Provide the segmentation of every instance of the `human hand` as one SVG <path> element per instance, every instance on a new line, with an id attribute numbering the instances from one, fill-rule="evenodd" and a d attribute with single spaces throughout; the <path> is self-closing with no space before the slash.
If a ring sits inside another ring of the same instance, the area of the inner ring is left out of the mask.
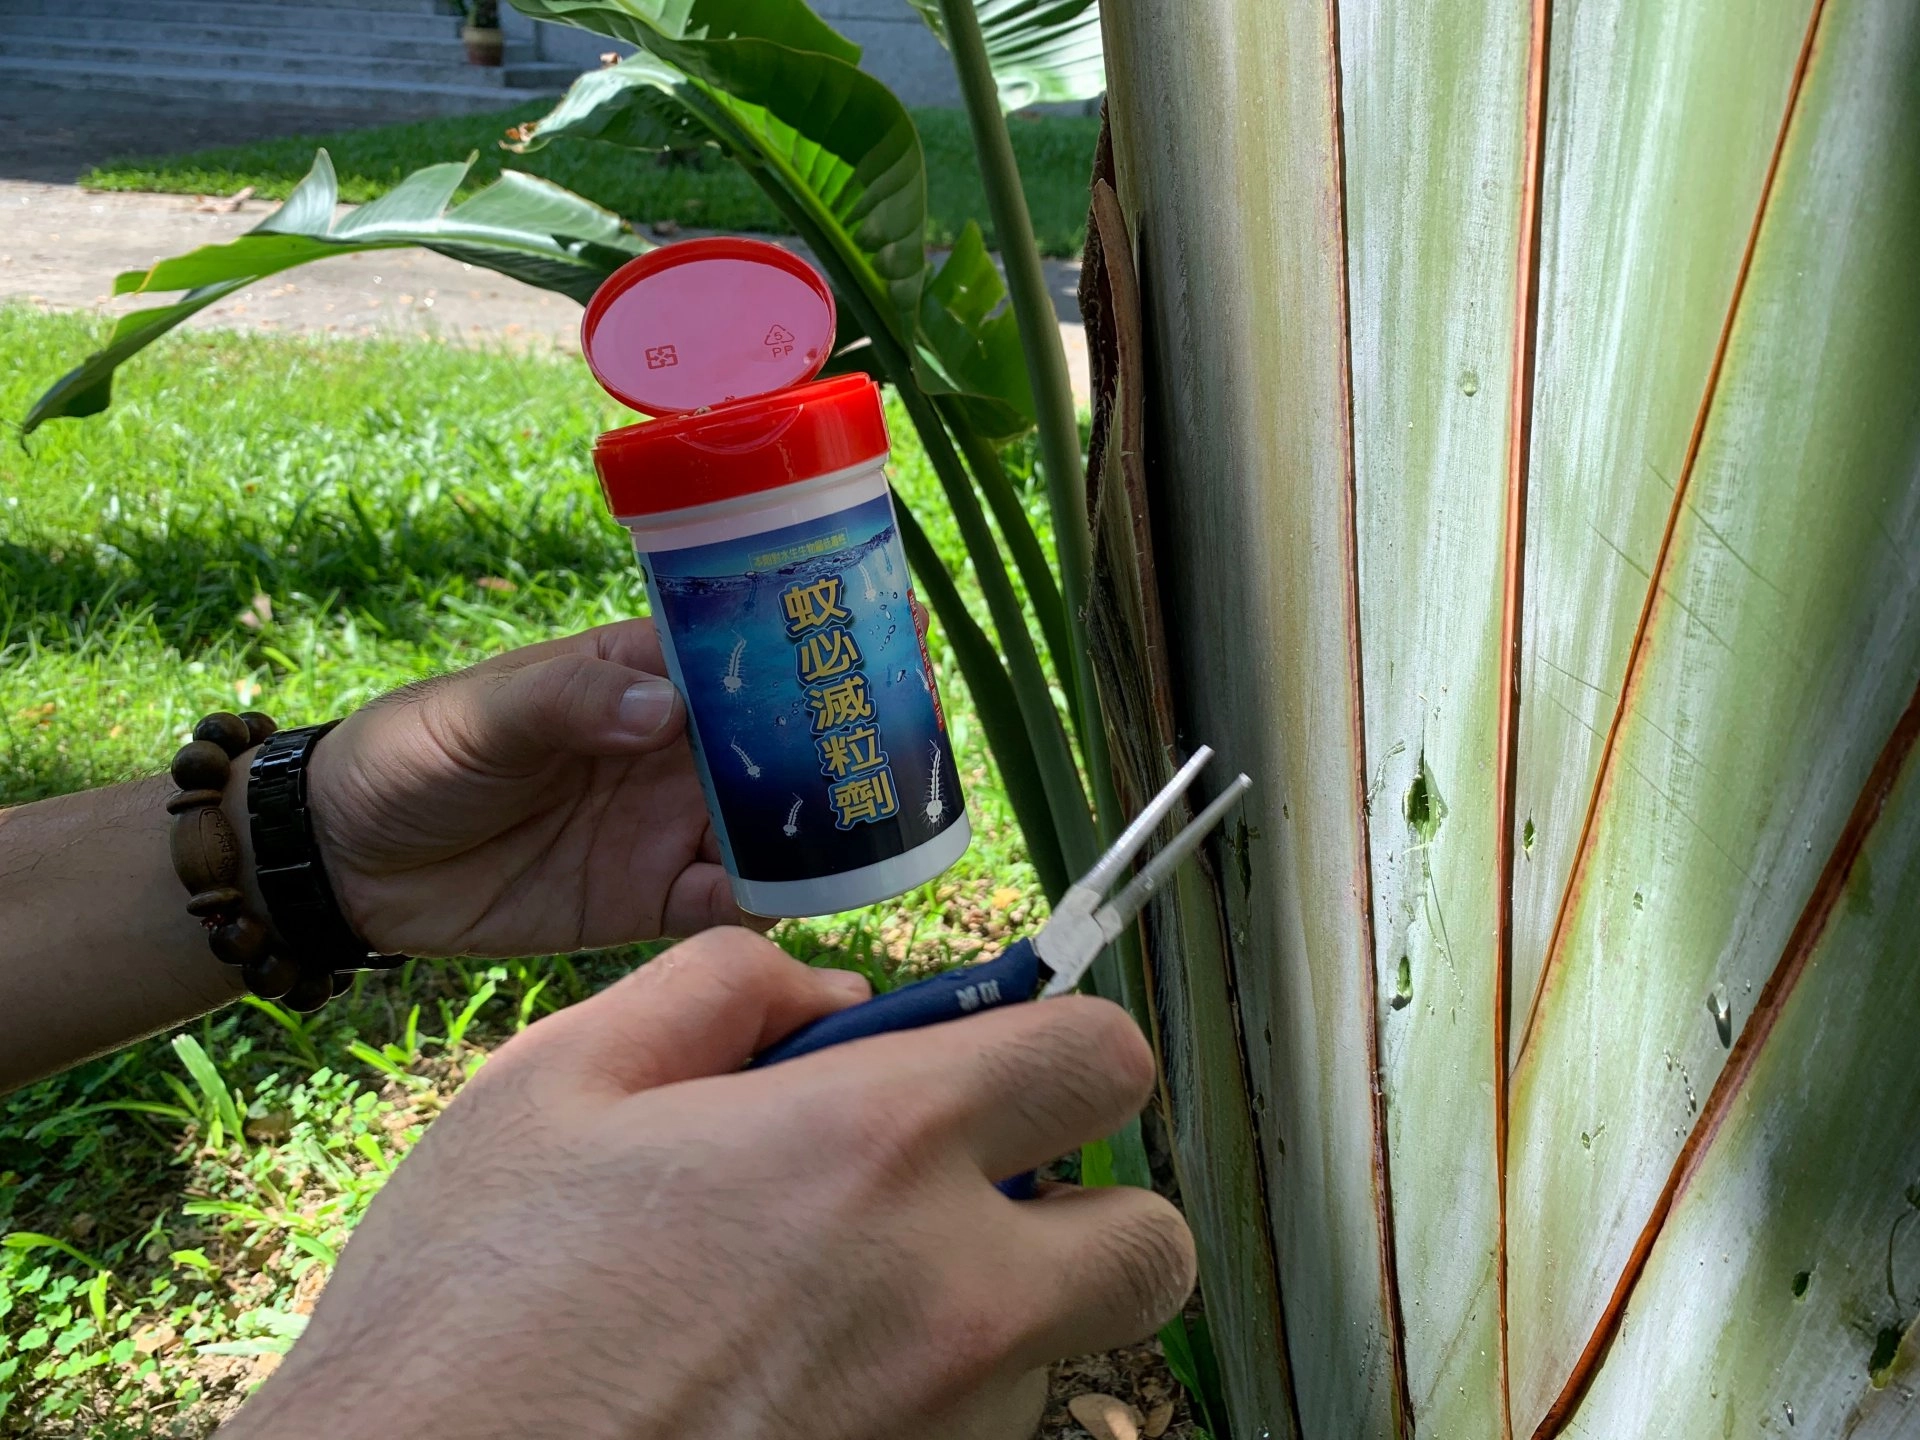
<path id="1" fill-rule="evenodd" d="M 1136 1026 L 1114 1005 L 1080 996 L 1004 1008 L 918 1031 L 861 1040 L 762 1071 L 738 1070 L 751 1055 L 803 1023 L 865 996 L 858 976 L 806 968 L 752 934 L 720 929 L 680 945 L 597 997 L 539 1022 L 497 1052 L 405 1161 L 353 1237 L 301 1340 L 222 1440 L 305 1440 L 347 1434 L 432 1434 L 445 1440 L 563 1434 L 571 1440 L 672 1435 L 677 1440 L 1009 1440 L 1032 1433 L 1043 1396 L 1034 1373 L 1054 1359 L 1135 1341 L 1179 1310 L 1194 1281 L 1192 1239 L 1175 1209 L 1144 1190 L 1047 1187 L 1031 1202 L 1009 1202 L 991 1184 L 1116 1129 L 1146 1101 L 1153 1060 Z"/>
<path id="2" fill-rule="evenodd" d="M 653 623 L 640 618 L 510 652 L 475 667 L 403 688 L 355 712 L 315 749 L 309 772 L 309 802 L 321 851 L 340 906 L 359 935 L 381 950 L 414 954 L 517 954 L 604 946 L 745 921 L 733 901 L 685 735 L 685 708 L 668 680 Z"/>

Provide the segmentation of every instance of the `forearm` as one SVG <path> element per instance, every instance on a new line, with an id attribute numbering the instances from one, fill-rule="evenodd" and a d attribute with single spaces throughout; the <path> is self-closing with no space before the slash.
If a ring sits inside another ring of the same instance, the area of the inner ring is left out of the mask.
<path id="1" fill-rule="evenodd" d="M 242 990 L 238 973 L 214 959 L 202 926 L 185 910 L 187 895 L 171 866 L 166 805 L 174 786 L 163 776 L 0 811 L 0 1093 L 227 1004 Z M 229 784 L 226 808 L 246 855 L 245 873 L 251 875 L 241 779 Z"/>

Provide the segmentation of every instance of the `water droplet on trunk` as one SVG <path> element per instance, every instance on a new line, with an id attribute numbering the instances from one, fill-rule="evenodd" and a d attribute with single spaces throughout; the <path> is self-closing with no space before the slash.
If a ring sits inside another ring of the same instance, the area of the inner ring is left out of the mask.
<path id="1" fill-rule="evenodd" d="M 1730 1048 L 1732 1039 L 1731 1011 L 1729 995 L 1725 984 L 1720 984 L 1710 993 L 1707 1003 L 1714 1020 L 1719 1039 L 1724 1048 Z"/>

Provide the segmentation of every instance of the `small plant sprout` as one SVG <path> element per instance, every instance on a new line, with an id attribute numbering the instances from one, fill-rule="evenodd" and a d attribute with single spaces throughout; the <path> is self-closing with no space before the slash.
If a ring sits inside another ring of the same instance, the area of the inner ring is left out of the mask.
<path id="1" fill-rule="evenodd" d="M 923 814 L 929 824 L 936 825 L 944 818 L 946 808 L 942 788 L 941 752 L 939 742 L 930 742 L 932 758 L 932 767 L 928 795 Z"/>
<path id="2" fill-rule="evenodd" d="M 797 837 L 798 831 L 797 819 L 803 804 L 803 798 L 796 794 L 783 827 L 783 834 L 789 838 Z"/>
<path id="3" fill-rule="evenodd" d="M 730 747 L 740 760 L 749 778 L 756 779 L 761 777 L 762 772 L 760 767 L 738 742 L 738 740 L 730 741 Z"/>
<path id="4" fill-rule="evenodd" d="M 736 632 L 736 642 L 730 654 L 726 671 L 722 678 L 723 689 L 729 694 L 738 694 L 743 687 L 741 668 L 747 640 Z"/>

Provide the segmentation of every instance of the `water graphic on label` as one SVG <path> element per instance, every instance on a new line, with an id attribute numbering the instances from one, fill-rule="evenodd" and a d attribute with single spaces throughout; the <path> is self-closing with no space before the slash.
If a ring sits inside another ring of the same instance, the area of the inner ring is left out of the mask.
<path id="1" fill-rule="evenodd" d="M 954 824 L 965 812 L 923 643 L 897 619 L 912 600 L 890 505 L 884 495 L 834 514 L 780 530 L 644 556 L 655 608 L 670 635 L 672 676 L 687 694 L 693 739 L 730 863 L 743 878 L 764 881 L 802 880 L 838 873 L 906 853 Z M 823 816 L 806 826 L 808 844 L 796 845 L 803 816 Z"/>

